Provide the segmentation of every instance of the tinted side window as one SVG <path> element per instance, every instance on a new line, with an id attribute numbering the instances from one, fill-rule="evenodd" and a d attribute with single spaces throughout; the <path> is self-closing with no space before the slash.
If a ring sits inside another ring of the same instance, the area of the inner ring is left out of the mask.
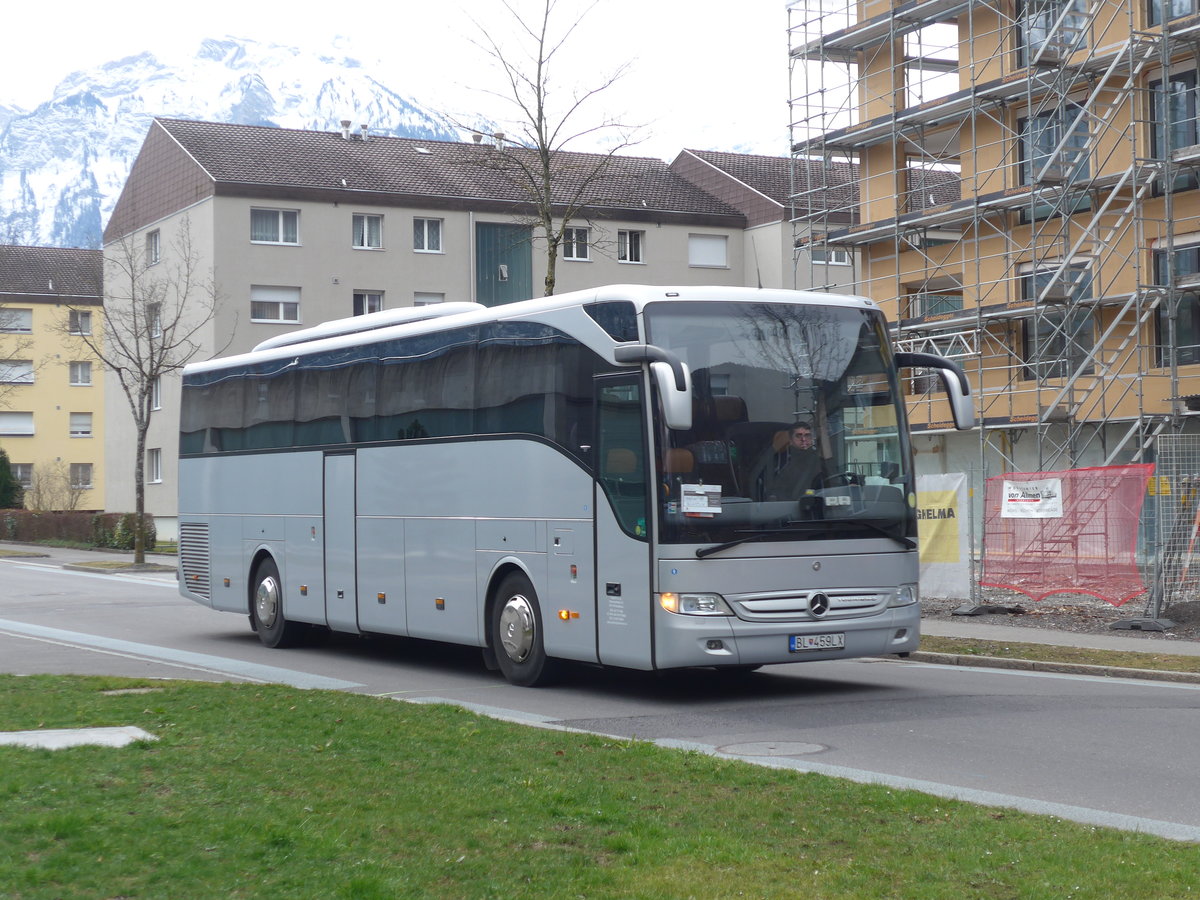
<path id="1" fill-rule="evenodd" d="M 593 319 L 615 340 L 621 342 L 630 342 L 639 340 L 636 311 L 634 304 L 628 301 L 609 301 L 591 304 L 585 307 L 587 313 Z"/>
<path id="2" fill-rule="evenodd" d="M 598 359 L 575 340 L 548 326 L 522 322 L 501 322 L 484 326 L 480 336 L 476 396 L 476 434 L 526 433 L 546 438 L 576 456 L 584 457 L 583 447 L 591 446 L 591 381 Z"/>

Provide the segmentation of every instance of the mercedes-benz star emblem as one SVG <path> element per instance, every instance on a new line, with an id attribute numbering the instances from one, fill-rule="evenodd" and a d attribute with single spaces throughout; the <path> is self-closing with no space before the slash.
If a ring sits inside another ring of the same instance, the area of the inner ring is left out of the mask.
<path id="1" fill-rule="evenodd" d="M 808 603 L 808 609 L 811 615 L 815 618 L 820 618 L 830 611 L 830 600 L 826 593 L 820 592 L 816 592 L 810 595 Z"/>

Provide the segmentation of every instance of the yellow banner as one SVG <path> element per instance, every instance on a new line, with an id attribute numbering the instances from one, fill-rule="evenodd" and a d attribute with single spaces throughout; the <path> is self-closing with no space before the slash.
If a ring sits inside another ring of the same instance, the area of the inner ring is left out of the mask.
<path id="1" fill-rule="evenodd" d="M 917 508 L 920 558 L 922 563 L 960 563 L 960 529 L 961 513 L 958 502 L 958 491 L 918 491 Z"/>

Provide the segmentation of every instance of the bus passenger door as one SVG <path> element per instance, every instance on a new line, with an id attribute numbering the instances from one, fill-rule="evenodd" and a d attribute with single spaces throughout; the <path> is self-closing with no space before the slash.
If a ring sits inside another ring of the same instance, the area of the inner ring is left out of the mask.
<path id="1" fill-rule="evenodd" d="M 648 533 L 649 512 L 648 505 L 654 468 L 649 465 L 642 398 L 643 389 L 641 375 L 600 376 L 596 380 L 595 525 L 598 650 L 600 663 L 643 669 L 653 667 L 651 554 Z"/>
<path id="2" fill-rule="evenodd" d="M 329 627 L 338 631 L 358 633 L 356 559 L 356 456 L 352 453 L 330 453 L 324 457 L 324 523 L 325 603 L 326 619 Z"/>

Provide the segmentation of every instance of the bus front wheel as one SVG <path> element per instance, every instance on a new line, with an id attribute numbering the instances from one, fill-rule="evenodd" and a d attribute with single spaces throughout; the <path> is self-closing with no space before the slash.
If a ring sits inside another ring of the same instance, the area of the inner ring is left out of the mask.
<path id="1" fill-rule="evenodd" d="M 501 671 L 510 683 L 520 686 L 537 686 L 550 683 L 557 675 L 557 663 L 546 656 L 545 652 L 540 609 L 534 589 L 527 577 L 520 573 L 512 573 L 501 582 L 491 614 L 491 635 L 492 647 Z"/>
<path id="2" fill-rule="evenodd" d="M 298 645 L 302 642 L 307 629 L 303 624 L 289 621 L 284 617 L 282 584 L 275 562 L 265 558 L 255 569 L 253 592 L 250 599 L 252 625 L 262 643 L 271 648 L 284 648 Z"/>

